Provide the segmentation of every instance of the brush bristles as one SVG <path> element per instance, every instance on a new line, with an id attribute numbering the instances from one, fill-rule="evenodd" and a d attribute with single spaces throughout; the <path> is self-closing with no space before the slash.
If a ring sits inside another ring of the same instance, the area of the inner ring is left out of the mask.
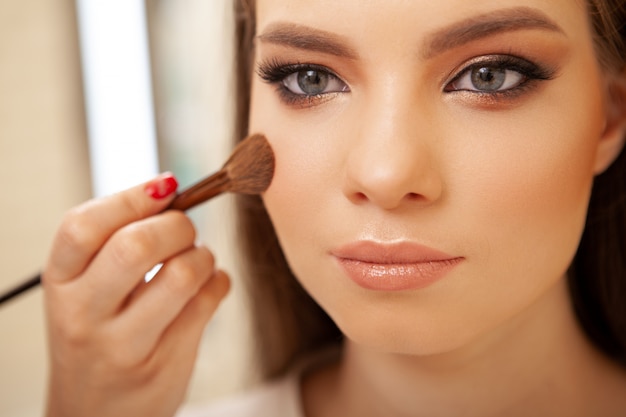
<path id="1" fill-rule="evenodd" d="M 265 137 L 257 134 L 244 139 L 235 149 L 230 157 L 221 170 L 186 189 L 176 196 L 170 205 L 169 209 L 185 210 L 189 209 L 227 191 L 246 194 L 260 194 L 268 188 L 272 180 L 275 164 L 273 152 Z"/>
<path id="2" fill-rule="evenodd" d="M 232 155 L 226 163 L 223 168 L 227 172 L 230 179 L 228 186 L 228 191 L 246 194 L 259 194 L 267 190 L 272 180 L 274 174 L 275 164 L 274 154 L 265 136 L 259 134 L 255 134 L 243 140 L 235 149 Z"/>

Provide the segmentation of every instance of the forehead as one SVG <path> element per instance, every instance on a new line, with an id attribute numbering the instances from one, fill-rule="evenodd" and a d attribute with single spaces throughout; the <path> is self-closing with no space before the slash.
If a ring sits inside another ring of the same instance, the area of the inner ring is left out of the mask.
<path id="1" fill-rule="evenodd" d="M 428 0 L 257 0 L 257 33 L 262 33 L 268 26 L 278 22 L 290 22 L 345 35 L 360 40 L 364 43 L 383 40 L 392 40 L 397 43 L 401 40 L 413 40 L 430 35 L 438 30 L 472 18 L 479 19 L 484 16 L 508 10 L 523 9 L 535 11 L 558 25 L 568 37 L 578 41 L 582 38 L 590 39 L 591 33 L 585 0 L 439 0 L 435 2 Z"/>

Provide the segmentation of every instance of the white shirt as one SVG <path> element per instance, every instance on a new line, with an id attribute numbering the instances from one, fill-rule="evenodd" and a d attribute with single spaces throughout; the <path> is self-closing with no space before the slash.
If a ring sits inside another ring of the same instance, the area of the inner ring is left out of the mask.
<path id="1" fill-rule="evenodd" d="M 300 372 L 293 372 L 282 379 L 262 385 L 249 391 L 209 405 L 184 408 L 175 417 L 305 417 L 302 407 L 302 402 L 300 392 Z"/>
<path id="2" fill-rule="evenodd" d="M 336 361 L 340 354 L 339 346 L 330 346 L 305 359 L 295 366 L 291 372 L 281 379 L 263 384 L 256 388 L 233 397 L 203 406 L 188 407 L 181 410 L 175 417 L 305 417 L 301 392 L 301 382 L 304 374 L 327 363 Z"/>

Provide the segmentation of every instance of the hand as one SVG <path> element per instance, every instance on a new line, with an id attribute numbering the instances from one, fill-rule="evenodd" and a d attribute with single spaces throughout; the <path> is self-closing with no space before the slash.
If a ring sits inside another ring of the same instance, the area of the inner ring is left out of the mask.
<path id="1" fill-rule="evenodd" d="M 176 187 L 174 177 L 166 174 L 151 182 L 105 198 L 91 201 L 70 211 L 66 216 L 57 234 L 42 278 L 45 293 L 51 362 L 47 412 L 47 417 L 172 416 L 182 401 L 188 384 L 203 329 L 229 288 L 229 280 L 224 272 L 215 270 L 213 256 L 207 248 L 195 243 L 195 230 L 190 220 L 180 211 L 163 211 L 171 201 Z M 151 282 L 145 283 L 144 274 L 160 262 L 163 266 Z"/>

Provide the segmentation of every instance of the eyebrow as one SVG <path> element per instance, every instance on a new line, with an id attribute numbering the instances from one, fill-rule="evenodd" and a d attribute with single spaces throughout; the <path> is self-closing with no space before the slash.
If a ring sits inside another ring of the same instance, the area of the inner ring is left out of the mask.
<path id="1" fill-rule="evenodd" d="M 429 59 L 446 51 L 495 34 L 500 33 L 531 29 L 545 30 L 565 35 L 563 29 L 545 14 L 541 11 L 530 7 L 515 7 L 490 12 L 471 17 L 438 30 L 428 35 L 423 45 L 423 57 Z M 358 59 L 359 55 L 346 37 L 319 29 L 287 22 L 276 22 L 269 25 L 264 32 L 256 37 L 260 41 L 292 48 L 313 51 L 354 60 Z"/>
<path id="2" fill-rule="evenodd" d="M 544 30 L 565 35 L 563 29 L 545 14 L 541 11 L 530 7 L 515 7 L 491 12 L 472 17 L 436 31 L 428 36 L 423 46 L 423 58 L 431 58 L 448 50 L 462 46 L 471 42 L 485 38 L 498 33 L 511 32 L 520 30 L 535 29 Z"/>
<path id="3" fill-rule="evenodd" d="M 258 39 L 264 42 L 300 49 L 319 52 L 331 55 L 355 60 L 358 58 L 358 54 L 354 48 L 350 47 L 347 39 L 337 34 L 309 27 L 291 23 L 277 22 L 269 26 L 261 35 L 257 36 Z"/>

